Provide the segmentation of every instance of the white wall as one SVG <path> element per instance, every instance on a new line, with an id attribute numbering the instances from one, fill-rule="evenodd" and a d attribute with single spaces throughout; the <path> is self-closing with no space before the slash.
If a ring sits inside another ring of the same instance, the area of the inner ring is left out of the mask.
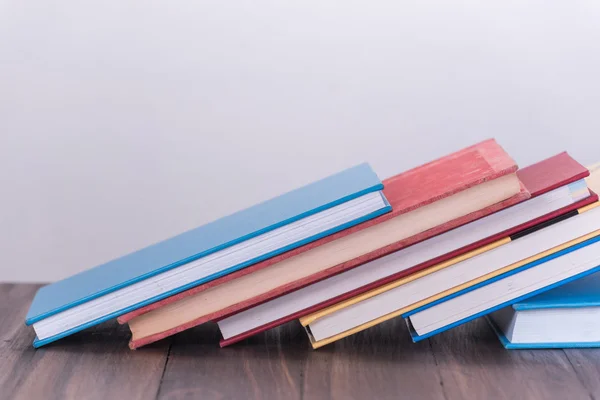
<path id="1" fill-rule="evenodd" d="M 100 1 L 96 2 L 0 0 L 0 281 L 48 281 L 64 277 L 363 161 L 368 161 L 383 178 L 488 137 L 495 137 L 522 166 L 566 149 L 585 164 L 600 159 L 597 135 L 600 129 L 600 4 L 595 1 L 356 1 L 328 0 Z"/>

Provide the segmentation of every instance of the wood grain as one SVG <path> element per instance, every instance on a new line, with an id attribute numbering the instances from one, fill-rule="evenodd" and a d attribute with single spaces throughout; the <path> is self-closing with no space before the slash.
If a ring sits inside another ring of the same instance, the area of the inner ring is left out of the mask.
<path id="1" fill-rule="evenodd" d="M 227 399 L 281 399 L 292 400 L 302 398 L 300 389 L 302 367 L 306 357 L 311 354 L 308 350 L 306 340 L 298 326 L 286 326 L 281 329 L 258 336 L 240 346 L 224 349 L 218 347 L 219 332 L 215 324 L 207 324 L 184 332 L 173 338 L 173 344 L 159 394 L 158 399 L 210 398 Z"/>
<path id="2" fill-rule="evenodd" d="M 530 350 L 508 351 L 501 346 L 497 338 L 485 320 L 481 318 L 429 339 L 448 398 L 503 399 L 590 399 L 590 393 L 581 383 L 569 361 L 562 350 Z"/>
<path id="3" fill-rule="evenodd" d="M 38 285 L 0 284 L 0 399 L 196 399 L 366 399 L 394 399 L 403 397 L 413 399 L 600 399 L 600 349 L 516 351 L 505 351 L 484 320 L 475 321 L 416 344 L 411 342 L 404 322 L 400 318 L 392 320 L 315 351 L 311 349 L 304 332 L 297 321 L 257 335 L 225 349 L 218 348 L 219 332 L 214 324 L 206 324 L 139 350 L 131 351 L 127 349 L 128 331 L 114 321 L 77 334 L 37 350 L 32 348 L 33 330 L 23 325 L 24 317 Z"/>
<path id="4" fill-rule="evenodd" d="M 571 364 L 583 386 L 587 389 L 592 399 L 600 399 L 600 349 L 596 348 L 591 348 L 589 349 L 568 349 L 564 350 L 567 358 Z"/>
<path id="5" fill-rule="evenodd" d="M 13 399 L 59 398 L 64 399 L 105 399 L 109 398 L 138 399 L 154 398 L 159 389 L 160 379 L 165 365 L 168 343 L 164 342 L 150 347 L 143 352 L 135 353 L 127 348 L 128 330 L 114 322 L 108 323 L 79 333 L 37 350 L 32 347 L 34 336 L 33 329 L 25 326 L 23 321 L 36 289 L 36 285 L 0 285 L 0 304 L 2 304 L 2 313 L 0 317 L 0 333 L 2 340 L 0 351 L 0 392 L 2 398 Z"/>
<path id="6" fill-rule="evenodd" d="M 432 353 L 427 342 L 412 344 L 405 322 L 400 319 L 394 319 L 310 353 L 304 369 L 304 393 L 308 399 L 366 399 L 370 398 L 387 399 L 407 398 L 412 399 L 444 399 L 444 392 Z"/>

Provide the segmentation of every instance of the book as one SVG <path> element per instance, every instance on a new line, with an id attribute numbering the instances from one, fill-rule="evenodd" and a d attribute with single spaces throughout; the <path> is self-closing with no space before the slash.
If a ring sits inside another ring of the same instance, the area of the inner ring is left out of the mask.
<path id="1" fill-rule="evenodd" d="M 37 335 L 34 346 L 40 346 L 135 309 L 238 270 L 391 211 L 391 207 L 382 192 L 383 184 L 368 164 L 362 164 L 293 191 L 98 266 L 42 288 L 38 290 L 26 318 L 26 325 L 32 325 Z"/>
<path id="2" fill-rule="evenodd" d="M 119 318 L 120 323 L 128 322 L 132 333 L 130 347 L 135 348 L 197 325 L 250 307 L 355 267 L 359 265 L 521 201 L 530 196 L 516 175 L 516 164 L 495 141 L 489 140 L 385 180 L 384 192 L 393 209 L 390 213 L 308 245 L 257 264 L 241 272 L 192 289 Z"/>
<path id="3" fill-rule="evenodd" d="M 589 234 L 567 243 L 558 251 L 548 251 L 539 259 L 497 276 L 485 280 L 445 297 L 405 314 L 411 329 L 412 341 L 419 341 L 479 317 L 487 315 L 502 308 L 596 272 L 600 269 L 600 230 L 595 230 Z M 591 210 L 580 215 L 581 223 L 598 226 L 596 219 L 600 214 L 600 208 L 596 202 Z"/>
<path id="4" fill-rule="evenodd" d="M 457 294 L 484 284 L 532 266 L 539 260 L 585 241 L 594 237 L 599 233 L 596 229 L 600 224 L 600 209 L 597 202 L 578 210 L 577 215 L 561 220 L 549 226 L 513 240 L 509 237 L 432 267 L 430 270 L 407 277 L 392 288 L 388 288 L 375 296 L 322 316 L 310 315 L 301 319 L 301 324 L 310 328 L 314 348 L 322 346 L 395 317 L 415 315 L 444 302 Z"/>
<path id="5" fill-rule="evenodd" d="M 600 272 L 588 276 L 503 308 L 488 315 L 488 319 L 503 346 L 508 349 L 567 348 L 600 347 Z"/>
<path id="6" fill-rule="evenodd" d="M 232 344 L 254 334 L 295 319 L 316 317 L 353 304 L 386 290 L 385 286 L 400 279 L 506 237 L 525 232 L 530 228 L 574 212 L 580 208 L 597 200 L 597 195 L 590 194 L 583 178 L 590 173 L 566 153 L 562 153 L 517 171 L 517 175 L 531 194 L 531 199 L 478 220 L 347 271 L 217 321 L 223 336 L 221 346 Z"/>
<path id="7" fill-rule="evenodd" d="M 438 313 L 447 311 L 454 314 L 451 318 L 445 319 L 448 324 L 429 330 L 432 326 L 431 321 L 423 318 L 431 317 L 430 313 L 414 315 L 419 319 L 410 314 L 408 320 L 413 341 L 417 342 L 482 316 L 486 315 L 513 303 L 552 289 L 600 271 L 599 244 L 600 237 L 596 235 L 595 237 L 579 245 L 549 256 L 535 263 L 533 267 L 497 281 L 488 282 L 482 287 L 476 286 L 473 291 L 461 292 L 459 296 L 446 300 L 446 307 L 428 308 Z M 466 307 L 465 301 L 476 305 L 466 312 Z M 481 301 L 482 297 L 494 298 L 486 302 Z M 546 279 L 545 273 L 552 274 L 551 278 Z M 571 257 L 561 257 L 572 253 Z M 456 307 L 451 310 L 445 310 L 449 307 Z M 485 291 L 478 291 L 478 289 L 485 289 Z M 415 320 L 418 325 L 415 328 Z M 543 262 L 547 264 L 542 267 Z"/>

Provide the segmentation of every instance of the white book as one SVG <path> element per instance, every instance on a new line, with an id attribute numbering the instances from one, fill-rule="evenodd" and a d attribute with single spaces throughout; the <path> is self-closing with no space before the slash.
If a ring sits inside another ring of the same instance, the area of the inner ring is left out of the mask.
<path id="1" fill-rule="evenodd" d="M 497 328 L 501 330 L 507 340 L 514 344 L 589 343 L 600 342 L 600 305 L 595 307 L 573 308 L 558 308 L 518 311 L 508 306 L 489 315 Z"/>

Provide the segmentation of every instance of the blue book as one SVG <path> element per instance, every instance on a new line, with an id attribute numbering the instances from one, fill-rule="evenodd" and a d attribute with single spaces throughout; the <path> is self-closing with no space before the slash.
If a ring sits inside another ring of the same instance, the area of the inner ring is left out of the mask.
<path id="1" fill-rule="evenodd" d="M 505 348 L 510 349 L 567 348 L 600 347 L 600 273 L 596 273 L 513 304 L 494 312 L 488 316 L 488 320 Z"/>
<path id="2" fill-rule="evenodd" d="M 193 287 L 207 282 L 391 211 L 391 207 L 382 192 L 383 184 L 368 164 L 362 164 L 329 177 L 145 248 L 44 287 L 37 292 L 26 318 L 26 325 L 33 325 L 37 335 L 34 346 L 40 346 Z"/>
<path id="3" fill-rule="evenodd" d="M 579 243 L 503 274 L 465 289 L 402 315 L 407 321 L 413 341 L 417 342 L 438 334 L 475 319 L 492 313 L 540 294 L 600 271 L 600 234 Z"/>

